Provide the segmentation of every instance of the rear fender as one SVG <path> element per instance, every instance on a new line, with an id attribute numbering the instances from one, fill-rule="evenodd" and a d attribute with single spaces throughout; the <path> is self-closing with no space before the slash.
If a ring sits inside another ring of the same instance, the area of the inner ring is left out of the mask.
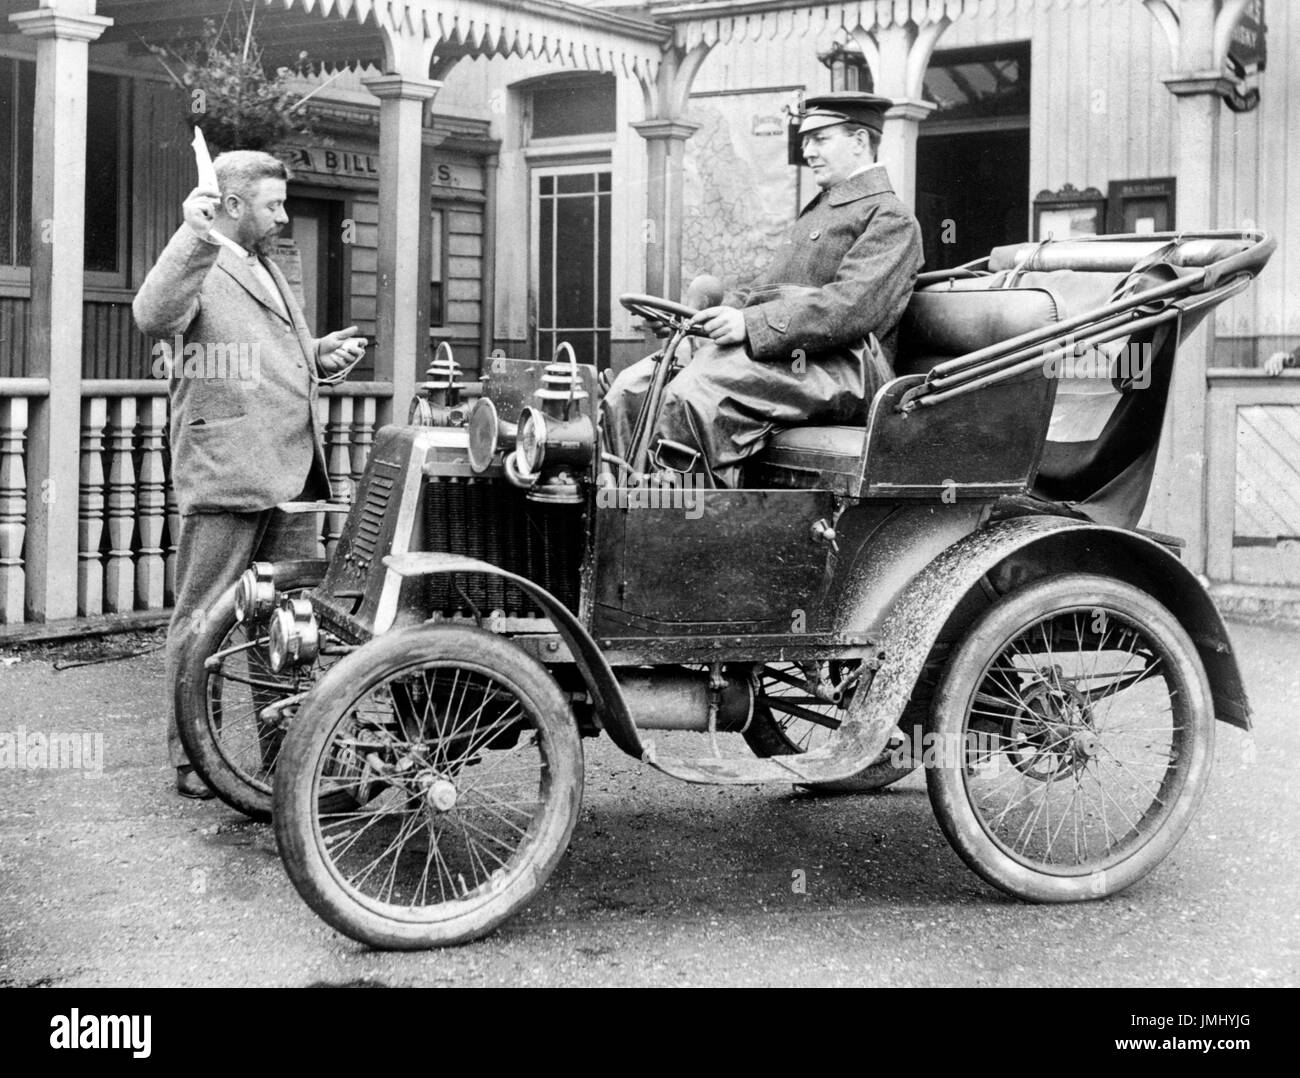
<path id="1" fill-rule="evenodd" d="M 484 573 L 501 577 L 524 589 L 544 610 L 569 649 L 590 693 L 605 730 L 619 748 L 638 759 L 643 759 L 644 750 L 612 670 L 602 653 L 576 616 L 552 595 L 534 582 L 486 562 L 459 555 L 431 552 L 413 552 L 386 556 L 383 560 L 388 570 L 402 577 L 409 577 L 458 572 Z"/>
<path id="2" fill-rule="evenodd" d="M 1171 611 L 1192 639 L 1210 681 L 1217 719 L 1243 729 L 1250 729 L 1250 711 L 1239 669 L 1221 616 L 1198 579 L 1166 547 L 1138 533 L 1067 518 L 1044 516 L 1027 516 L 991 524 L 949 547 L 910 582 L 888 612 L 879 639 L 886 656 L 871 690 L 854 706 L 877 716 L 901 715 L 916 685 L 927 657 L 938 640 L 958 636 L 965 626 L 957 623 L 988 602 L 987 584 L 1001 594 L 1044 575 L 1065 571 L 1097 572 L 1121 579 L 1151 594 Z"/>

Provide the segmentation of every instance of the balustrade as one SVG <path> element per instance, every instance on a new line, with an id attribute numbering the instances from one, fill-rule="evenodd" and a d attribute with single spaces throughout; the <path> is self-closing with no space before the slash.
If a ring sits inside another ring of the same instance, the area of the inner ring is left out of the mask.
<path id="1" fill-rule="evenodd" d="M 101 550 L 106 500 L 103 461 L 104 435 L 107 422 L 107 401 L 103 398 L 83 398 L 80 441 L 78 579 L 78 613 L 82 616 L 94 616 L 103 613 L 103 562 Z"/>
<path id="2" fill-rule="evenodd" d="M 177 537 L 181 522 L 170 478 L 170 458 L 166 446 L 167 404 L 165 385 L 151 381 L 85 380 L 81 408 L 78 555 L 76 567 L 79 616 L 166 608 L 173 602 Z M 24 559 L 29 501 L 41 492 L 28 490 L 27 433 L 32 407 L 38 405 L 46 389 L 41 379 L 1 379 L 0 384 L 0 625 L 26 620 Z M 320 398 L 318 414 L 323 424 L 328 475 L 337 501 L 350 501 L 373 443 L 377 399 L 387 386 L 346 386 Z M 320 514 L 320 555 L 332 554 L 346 521 L 346 512 Z"/>
<path id="3" fill-rule="evenodd" d="M 28 398 L 17 396 L 0 398 L 0 624 L 24 621 L 25 578 L 23 552 L 26 529 L 27 494 L 24 448 L 28 423 Z"/>

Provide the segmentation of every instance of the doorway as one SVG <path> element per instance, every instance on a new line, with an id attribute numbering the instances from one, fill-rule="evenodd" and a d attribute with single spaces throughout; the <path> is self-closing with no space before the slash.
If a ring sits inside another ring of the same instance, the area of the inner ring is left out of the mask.
<path id="1" fill-rule="evenodd" d="M 1029 190 L 1031 47 L 1027 41 L 935 52 L 925 74 L 923 96 L 937 108 L 920 128 L 917 146 L 916 212 L 922 228 L 926 270 L 946 269 L 986 256 L 994 246 L 1024 241 L 1029 236 Z"/>
<path id="2" fill-rule="evenodd" d="M 916 213 L 922 229 L 926 270 L 947 269 L 987 255 L 994 246 L 1027 240 L 1029 221 L 1029 133 L 1028 129 L 927 135 L 918 139 Z"/>
<path id="3" fill-rule="evenodd" d="M 343 246 L 341 238 L 345 204 L 343 200 L 300 195 L 290 190 L 287 211 L 290 219 L 280 236 L 296 245 L 303 311 L 308 327 L 317 335 L 344 327 Z"/>

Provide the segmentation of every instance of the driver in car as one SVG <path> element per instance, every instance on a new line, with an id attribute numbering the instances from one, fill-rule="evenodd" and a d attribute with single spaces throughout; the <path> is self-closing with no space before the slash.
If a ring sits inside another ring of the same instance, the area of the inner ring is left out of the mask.
<path id="1" fill-rule="evenodd" d="M 821 191 L 801 212 L 781 242 L 770 267 L 753 282 L 741 306 L 716 305 L 700 310 L 692 322 L 710 340 L 667 385 L 652 440 L 652 454 L 667 469 L 702 473 L 715 488 L 737 487 L 743 460 L 758 452 L 774 429 L 804 424 L 863 423 L 873 394 L 890 377 L 899 322 L 923 259 L 918 220 L 894 193 L 883 166 L 875 163 L 889 99 L 866 93 L 836 92 L 807 99 L 799 127 L 804 159 Z M 633 429 L 654 370 L 653 358 L 629 366 L 613 382 L 602 403 L 602 426 L 606 452 L 628 462 Z"/>

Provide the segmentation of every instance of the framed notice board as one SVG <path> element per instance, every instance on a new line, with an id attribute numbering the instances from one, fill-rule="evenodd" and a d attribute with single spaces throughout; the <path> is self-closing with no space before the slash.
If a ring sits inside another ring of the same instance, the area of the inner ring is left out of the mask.
<path id="1" fill-rule="evenodd" d="M 1171 231 L 1175 229 L 1176 181 L 1174 177 L 1113 181 L 1109 183 L 1107 202 L 1107 231 L 1113 233 L 1142 233 Z"/>
<path id="2" fill-rule="evenodd" d="M 1042 190 L 1033 202 L 1034 239 L 1038 241 L 1050 238 L 1061 240 L 1083 236 L 1099 235 L 1106 233 L 1106 199 L 1098 189 L 1089 187 L 1081 191 L 1067 183 L 1057 192 Z"/>

